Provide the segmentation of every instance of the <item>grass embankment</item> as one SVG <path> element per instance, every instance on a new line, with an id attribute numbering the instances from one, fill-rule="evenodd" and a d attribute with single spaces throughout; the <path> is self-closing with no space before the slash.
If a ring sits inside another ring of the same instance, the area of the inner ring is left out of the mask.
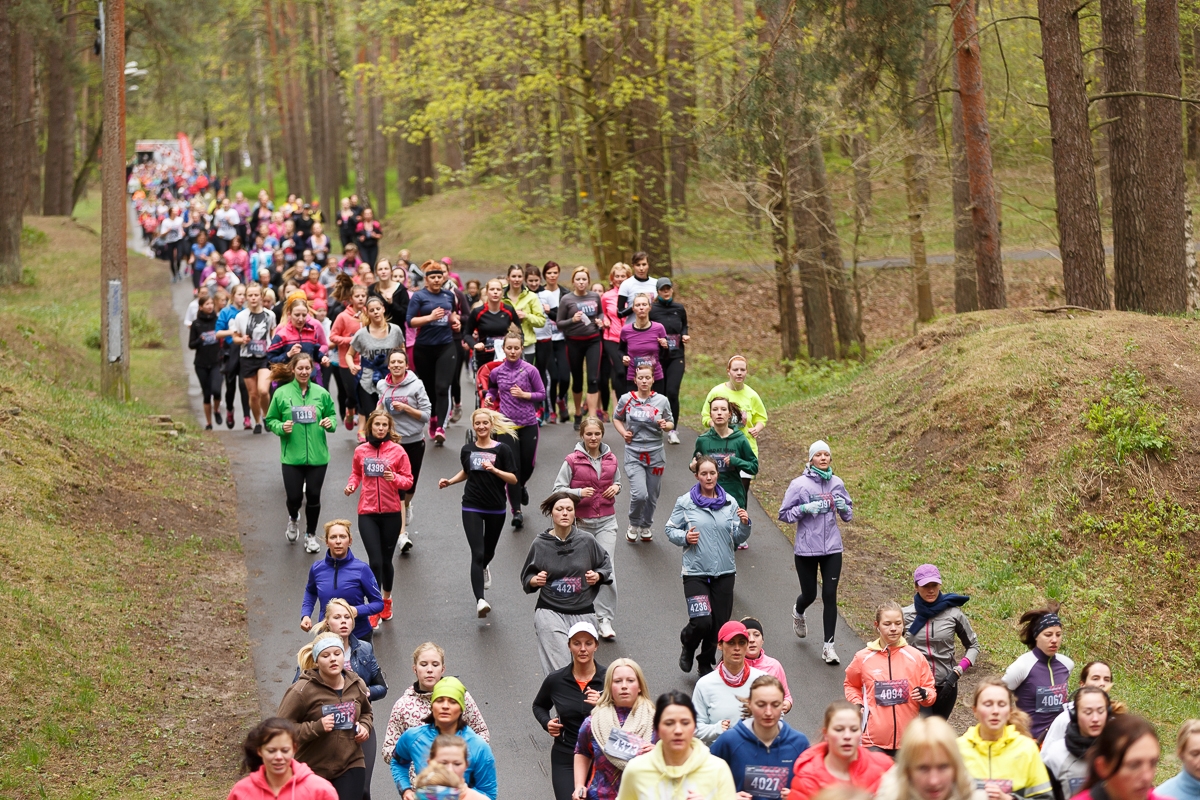
<path id="1" fill-rule="evenodd" d="M 911 598 L 911 569 L 926 560 L 939 564 L 948 590 L 972 595 L 968 610 L 985 651 L 986 669 L 999 672 L 1024 650 L 1014 631 L 1019 614 L 1051 598 L 1063 604 L 1065 651 L 1078 665 L 1098 657 L 1114 664 L 1117 697 L 1161 725 L 1167 742 L 1183 719 L 1200 715 L 1194 677 L 1200 666 L 1200 501 L 1193 477 L 1200 466 L 1200 369 L 1199 322 L 1114 312 L 1052 315 L 1012 310 L 964 315 L 939 322 L 881 354 L 858 374 L 775 412 L 762 442 L 762 472 L 756 488 L 765 506 L 776 509 L 788 482 L 801 470 L 809 442 L 821 437 L 831 443 L 836 469 L 854 496 L 856 521 L 846 527 L 847 559 L 842 581 L 845 614 L 865 634 L 876 602 Z"/>
<path id="2" fill-rule="evenodd" d="M 197 435 L 187 408 L 187 391 L 164 263 L 129 256 L 134 348 L 131 365 L 136 402 L 121 406 L 98 398 L 99 350 L 92 349 L 99 324 L 99 237 L 67 218 L 30 218 L 22 254 L 27 274 L 23 285 L 0 291 L 0 530 L 0 593 L 8 620 L 5 670 L 0 671 L 0 713 L 13 730 L 0 745 L 0 796 L 20 798 L 147 798 L 224 796 L 235 775 L 237 757 L 230 747 L 257 709 L 244 617 L 244 573 L 234 516 L 226 511 L 236 496 L 220 446 Z M 146 420 L 151 413 L 172 413 L 187 426 L 177 437 L 165 437 Z"/>

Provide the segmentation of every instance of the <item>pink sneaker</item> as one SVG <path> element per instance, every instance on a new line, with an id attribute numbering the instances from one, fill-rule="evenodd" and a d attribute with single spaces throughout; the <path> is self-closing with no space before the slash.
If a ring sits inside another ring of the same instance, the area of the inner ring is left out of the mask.
<path id="1" fill-rule="evenodd" d="M 435 430 L 433 438 L 437 446 L 442 446 L 446 438 L 445 432 L 443 428 L 439 426 Z"/>

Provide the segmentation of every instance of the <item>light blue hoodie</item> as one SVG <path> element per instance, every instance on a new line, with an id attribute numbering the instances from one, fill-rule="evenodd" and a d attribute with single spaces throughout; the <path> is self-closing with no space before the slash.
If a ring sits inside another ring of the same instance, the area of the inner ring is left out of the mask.
<path id="1" fill-rule="evenodd" d="M 737 514 L 739 507 L 736 501 L 727 494 L 727 504 L 717 509 L 700 508 L 692 499 L 688 492 L 677 499 L 665 531 L 670 542 L 683 548 L 682 576 L 717 576 L 736 573 L 735 551 L 737 546 L 747 541 L 751 533 L 751 525 L 742 523 Z M 687 545 L 686 538 L 688 529 L 694 527 L 699 530 L 700 536 L 697 545 Z"/>

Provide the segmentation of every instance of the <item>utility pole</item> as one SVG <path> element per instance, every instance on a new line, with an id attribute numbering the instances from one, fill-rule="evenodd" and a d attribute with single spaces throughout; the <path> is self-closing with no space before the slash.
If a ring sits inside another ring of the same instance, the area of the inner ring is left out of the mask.
<path id="1" fill-rule="evenodd" d="M 101 390 L 104 397 L 125 402 L 131 400 L 129 361 L 130 349 L 128 300 L 127 224 L 125 161 L 125 43 L 124 0 L 106 0 L 102 5 L 103 130 L 102 136 L 101 301 Z"/>

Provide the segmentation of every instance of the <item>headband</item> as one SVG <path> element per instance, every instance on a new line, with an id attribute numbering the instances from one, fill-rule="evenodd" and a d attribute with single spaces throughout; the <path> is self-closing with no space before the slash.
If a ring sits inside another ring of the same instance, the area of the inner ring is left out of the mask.
<path id="1" fill-rule="evenodd" d="M 1051 612 L 1042 616 L 1038 621 L 1034 628 L 1033 634 L 1035 637 L 1050 627 L 1061 627 L 1062 623 L 1060 617 L 1055 613 Z"/>
<path id="2" fill-rule="evenodd" d="M 334 647 L 338 648 L 344 652 L 344 645 L 340 636 L 334 635 L 323 635 L 315 640 L 312 647 L 312 656 L 315 661 L 324 650 Z"/>
<path id="3" fill-rule="evenodd" d="M 746 628 L 756 630 L 761 634 L 763 631 L 762 623 L 758 619 L 751 617 L 747 617 L 740 620 Z"/>

